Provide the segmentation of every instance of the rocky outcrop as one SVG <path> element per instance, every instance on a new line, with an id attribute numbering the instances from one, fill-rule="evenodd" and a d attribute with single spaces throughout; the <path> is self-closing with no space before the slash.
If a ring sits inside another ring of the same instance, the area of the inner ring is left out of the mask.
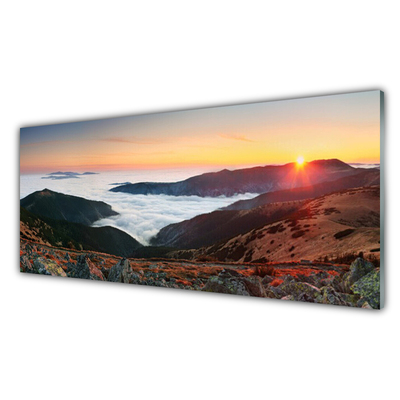
<path id="1" fill-rule="evenodd" d="M 361 278 L 374 270 L 374 265 L 368 261 L 365 260 L 359 257 L 351 264 L 350 271 L 346 274 L 345 275 L 343 280 L 346 286 L 350 287 Z"/>
<path id="2" fill-rule="evenodd" d="M 32 271 L 32 267 L 33 268 L 31 263 L 26 255 L 24 255 L 20 257 L 20 271 L 23 272 L 28 272 L 28 273 Z"/>
<path id="3" fill-rule="evenodd" d="M 320 293 L 319 294 L 316 298 L 316 302 L 323 304 L 339 305 L 344 306 L 351 306 L 352 304 L 344 299 L 341 294 L 337 293 L 331 286 L 325 286 L 320 289 Z"/>
<path id="4" fill-rule="evenodd" d="M 110 269 L 107 280 L 111 282 L 130 283 L 140 283 L 140 278 L 139 274 L 135 273 L 132 269 L 128 260 L 126 259 L 122 259 Z"/>
<path id="5" fill-rule="evenodd" d="M 208 292 L 214 292 L 247 296 L 266 297 L 266 294 L 260 277 L 256 276 L 245 277 L 240 273 L 234 270 L 224 269 L 218 276 L 214 276 L 209 279 L 202 290 Z"/>
<path id="6" fill-rule="evenodd" d="M 37 244 L 26 244 L 21 240 L 20 271 L 27 273 L 72 277 L 81 279 L 100 280 L 132 284 L 193 290 L 294 301 L 336 305 L 369 309 L 380 309 L 380 277 L 379 268 L 375 268 L 371 263 L 361 258 L 356 259 L 350 267 L 338 266 L 326 263 L 300 265 L 297 263 L 248 265 L 234 264 L 230 265 L 211 262 L 197 262 L 161 260 L 125 259 L 99 253 L 88 253 L 60 250 Z M 349 287 L 348 282 L 356 281 Z"/>
<path id="7" fill-rule="evenodd" d="M 244 276 L 237 271 L 224 269 L 219 275 L 211 277 L 204 286 L 203 291 L 242 295 L 296 301 L 344 306 L 376 309 L 380 309 L 380 280 L 379 271 L 370 262 L 358 257 L 352 264 L 348 273 L 334 276 L 324 271 L 307 275 L 286 275 L 281 279 L 267 275 L 262 278 L 258 276 Z M 348 282 L 352 282 L 350 288 Z"/>
<path id="8" fill-rule="evenodd" d="M 287 294 L 293 295 L 295 299 L 300 298 L 310 299 L 314 300 L 320 295 L 320 291 L 317 287 L 305 282 L 299 282 L 295 280 L 286 280 L 280 285 L 280 289 Z"/>
<path id="9" fill-rule="evenodd" d="M 361 305 L 364 309 L 369 307 L 364 307 L 366 304 L 375 309 L 380 308 L 380 274 L 378 270 L 374 270 L 369 273 L 365 275 L 357 281 L 356 281 L 352 287 L 352 291 L 356 294 L 360 296 L 360 299 L 357 305 Z"/>
<path id="10" fill-rule="evenodd" d="M 31 273 L 43 275 L 60 276 L 65 277 L 67 276 L 65 272 L 55 261 L 41 257 L 36 258 L 32 263 L 25 257 L 21 257 L 21 262 L 20 264 L 22 269 L 27 273 Z"/>
<path id="11" fill-rule="evenodd" d="M 215 276 L 210 278 L 202 290 L 208 292 L 212 292 L 230 294 L 241 295 L 246 296 L 250 296 L 250 295 L 242 281 L 238 279 L 223 279 L 218 276 Z"/>
<path id="12" fill-rule="evenodd" d="M 68 264 L 67 273 L 69 277 L 81 279 L 90 279 L 90 271 L 89 266 L 86 259 L 86 255 L 79 255 L 76 263 L 70 263 Z"/>
<path id="13" fill-rule="evenodd" d="M 77 257 L 77 262 L 72 264 L 70 261 L 67 265 L 67 274 L 69 277 L 82 279 L 101 280 L 105 280 L 105 279 L 101 271 L 92 263 L 90 259 L 86 254 L 82 254 Z"/>

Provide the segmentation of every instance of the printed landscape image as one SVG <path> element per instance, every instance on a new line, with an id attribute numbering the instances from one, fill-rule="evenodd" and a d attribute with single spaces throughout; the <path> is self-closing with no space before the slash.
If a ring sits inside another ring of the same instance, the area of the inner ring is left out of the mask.
<path id="1" fill-rule="evenodd" d="M 356 93 L 144 115 L 21 128 L 20 135 L 20 271 L 26 273 L 153 286 L 371 309 L 382 308 L 381 293 L 380 133 L 381 91 L 369 91 Z"/>

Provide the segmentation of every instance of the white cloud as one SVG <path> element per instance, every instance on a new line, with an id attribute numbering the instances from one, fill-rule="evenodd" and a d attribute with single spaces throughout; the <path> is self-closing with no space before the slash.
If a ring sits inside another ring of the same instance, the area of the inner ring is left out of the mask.
<path id="1" fill-rule="evenodd" d="M 83 176 L 78 180 L 41 180 L 42 175 L 22 175 L 20 182 L 20 199 L 31 193 L 45 188 L 67 194 L 83 197 L 92 200 L 101 200 L 111 205 L 114 210 L 121 215 L 96 221 L 92 226 L 113 226 L 126 232 L 143 244 L 148 244 L 150 239 L 162 228 L 172 223 L 177 223 L 204 213 L 208 213 L 242 199 L 254 198 L 256 194 L 248 194 L 231 197 L 203 198 L 196 196 L 182 196 L 178 197 L 162 195 L 134 195 L 116 192 L 110 192 L 110 183 L 128 181 L 132 182 L 147 181 L 174 181 L 181 180 L 200 173 L 200 171 L 148 171 L 126 172 L 112 172 Z"/>

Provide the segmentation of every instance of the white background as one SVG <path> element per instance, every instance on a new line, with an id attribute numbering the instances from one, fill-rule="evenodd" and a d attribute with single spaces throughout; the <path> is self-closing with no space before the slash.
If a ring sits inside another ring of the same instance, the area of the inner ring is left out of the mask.
<path id="1" fill-rule="evenodd" d="M 0 394 L 3 399 L 237 399 L 253 398 L 308 399 L 399 399 L 399 282 L 398 241 L 399 211 L 398 206 L 400 75 L 398 56 L 398 14 L 392 1 L 339 1 L 223 2 L 157 1 L 125 2 L 81 1 L 15 1 L 2 4 L 0 12 L 1 60 L 0 64 L 2 212 L 1 269 Z M 380 89 L 385 90 L 387 135 L 386 180 L 386 211 L 387 287 L 386 308 L 379 312 L 198 293 L 42 277 L 19 274 L 18 233 L 19 126 L 235 103 L 361 90 Z"/>

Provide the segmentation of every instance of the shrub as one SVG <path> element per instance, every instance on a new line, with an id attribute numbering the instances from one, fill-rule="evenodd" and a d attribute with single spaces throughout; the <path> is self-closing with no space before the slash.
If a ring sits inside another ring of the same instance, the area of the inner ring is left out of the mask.
<path id="1" fill-rule="evenodd" d="M 301 230 L 298 231 L 292 234 L 292 238 L 298 238 L 304 235 L 305 233 L 305 231 Z"/>
<path id="2" fill-rule="evenodd" d="M 276 287 L 283 283 L 283 280 L 278 278 L 275 278 L 270 284 L 270 286 Z"/>
<path id="3" fill-rule="evenodd" d="M 275 276 L 276 274 L 275 268 L 271 266 L 261 266 L 257 265 L 254 270 L 254 274 L 259 276 L 262 278 L 266 276 L 266 275 L 271 276 Z"/>
<path id="4" fill-rule="evenodd" d="M 355 231 L 355 229 L 345 229 L 347 230 L 340 231 L 335 234 L 334 235 L 335 238 L 338 239 L 342 238 L 349 235 Z"/>

